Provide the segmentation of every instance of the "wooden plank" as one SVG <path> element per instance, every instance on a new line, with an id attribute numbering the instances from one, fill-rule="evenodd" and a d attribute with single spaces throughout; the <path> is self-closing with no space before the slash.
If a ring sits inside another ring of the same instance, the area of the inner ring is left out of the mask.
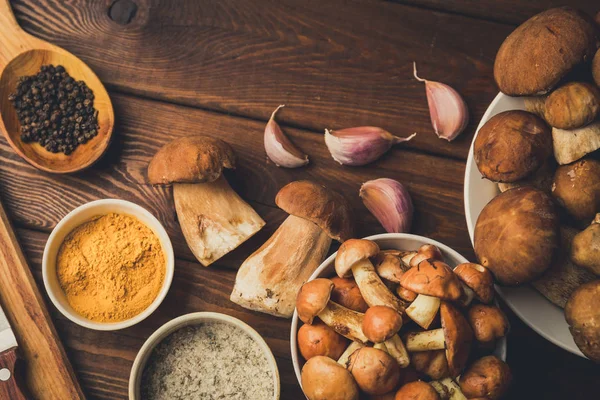
<path id="1" fill-rule="evenodd" d="M 173 102 L 247 116 L 266 121 L 277 104 L 289 105 L 280 118 L 286 124 L 322 132 L 324 128 L 338 128 L 363 125 L 380 126 L 398 135 L 421 133 L 408 147 L 465 159 L 477 123 L 497 91 L 492 78 L 492 64 L 497 48 L 512 28 L 506 25 L 385 2 L 330 0 L 207 1 L 169 2 L 154 0 L 138 0 L 136 14 L 126 26 L 109 19 L 110 2 L 31 0 L 17 0 L 13 2 L 17 18 L 26 31 L 68 49 L 87 62 L 107 85 L 118 90 Z M 417 61 L 421 76 L 451 84 L 464 95 L 473 116 L 466 133 L 451 144 L 436 138 L 432 130 L 423 85 L 412 78 L 412 61 Z"/>

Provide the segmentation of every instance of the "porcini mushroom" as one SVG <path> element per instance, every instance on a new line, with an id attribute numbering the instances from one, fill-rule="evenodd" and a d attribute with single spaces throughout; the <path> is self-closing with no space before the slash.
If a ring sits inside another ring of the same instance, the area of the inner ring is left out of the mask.
<path id="1" fill-rule="evenodd" d="M 173 196 L 178 219 L 184 236 L 191 251 L 202 265 L 208 266 L 237 247 L 261 229 L 266 224 L 255 211 L 230 187 L 222 173 L 224 168 L 231 169 L 235 168 L 235 158 L 232 148 L 222 140 L 204 136 L 195 136 L 176 139 L 160 148 L 150 162 L 148 168 L 148 181 L 154 185 L 173 185 Z"/>
<path id="2" fill-rule="evenodd" d="M 439 394 L 432 386 L 425 382 L 421 381 L 414 381 L 406 384 L 399 389 L 396 393 L 395 400 L 440 400 Z"/>
<path id="3" fill-rule="evenodd" d="M 306 361 L 315 356 L 325 356 L 337 360 L 344 352 L 348 345 L 348 341 L 344 337 L 337 333 L 331 328 L 319 320 L 318 322 L 311 324 L 305 324 L 298 330 L 297 339 L 298 346 L 301 354 Z"/>
<path id="4" fill-rule="evenodd" d="M 409 267 L 402 259 L 411 252 L 405 252 L 394 250 L 383 250 L 375 257 L 374 264 L 377 274 L 384 279 L 395 284 L 400 284 L 400 278 Z M 402 299 L 408 302 L 414 301 L 417 297 L 416 293 L 404 288 L 400 285 L 396 285 L 395 290 L 397 295 Z"/>
<path id="5" fill-rule="evenodd" d="M 348 369 L 352 374 L 361 390 L 368 394 L 379 395 L 387 393 L 393 390 L 399 382 L 400 376 L 400 370 L 396 361 L 387 353 L 381 350 L 371 347 L 364 347 L 351 354 Z"/>
<path id="6" fill-rule="evenodd" d="M 362 330 L 366 337 L 372 342 L 376 344 L 384 343 L 384 350 L 388 352 L 398 363 L 401 368 L 408 366 L 410 362 L 409 356 L 401 339 L 397 334 L 402 326 L 402 317 L 394 309 L 384 306 L 373 306 L 368 309 L 364 316 Z"/>
<path id="7" fill-rule="evenodd" d="M 450 376 L 447 359 L 444 350 L 435 350 L 431 351 L 425 351 L 415 352 L 411 354 L 411 365 L 419 372 L 426 375 L 434 380 L 439 380 Z"/>
<path id="8" fill-rule="evenodd" d="M 438 381 L 433 381 L 429 383 L 437 392 L 442 400 L 467 400 L 467 398 L 462 392 L 459 385 L 451 378 L 445 378 Z M 470 400 L 475 400 L 474 398 Z"/>
<path id="9" fill-rule="evenodd" d="M 583 231 L 574 236 L 571 247 L 570 257 L 573 262 L 579 266 L 585 268 L 597 276 L 600 276 L 600 214 L 596 214 L 595 218 L 592 222 L 590 226 Z"/>
<path id="10" fill-rule="evenodd" d="M 468 311 L 468 319 L 473 331 L 476 340 L 485 344 L 489 344 L 500 338 L 505 336 L 508 332 L 510 325 L 505 315 L 499 307 L 492 305 L 475 304 Z"/>
<path id="11" fill-rule="evenodd" d="M 440 313 L 442 328 L 428 331 L 408 333 L 406 340 L 406 346 L 409 352 L 436 350 L 440 350 L 445 349 L 450 374 L 453 378 L 460 374 L 466 363 L 470 352 L 471 343 L 473 339 L 473 332 L 464 316 L 453 306 L 446 302 L 442 302 L 440 309 Z"/>
<path id="12" fill-rule="evenodd" d="M 568 213 L 581 223 L 589 223 L 600 209 L 600 161 L 590 158 L 584 158 L 572 164 L 560 166 L 555 172 L 552 188 L 552 194 L 559 204 L 566 209 Z"/>
<path id="13" fill-rule="evenodd" d="M 353 278 L 341 278 L 336 276 L 331 278 L 334 286 L 331 296 L 331 300 L 345 307 L 358 312 L 365 313 L 369 307 L 362 296 L 362 295 L 358 286 Z"/>
<path id="14" fill-rule="evenodd" d="M 414 267 L 418 266 L 421 261 L 425 260 L 433 260 L 444 261 L 443 256 L 441 252 L 437 246 L 430 244 L 425 244 L 420 247 L 415 255 L 410 259 L 409 266 Z"/>
<path id="15" fill-rule="evenodd" d="M 473 263 L 464 263 L 458 265 L 454 270 L 454 274 L 470 289 L 474 292 L 475 297 L 480 301 L 484 303 L 491 303 L 494 296 L 494 286 L 493 277 L 490 271 L 486 268 L 479 264 Z"/>
<path id="16" fill-rule="evenodd" d="M 596 363 L 600 363 L 600 280 L 596 280 L 582 285 L 574 292 L 565 307 L 565 317 L 574 340 L 578 347 L 584 355 Z"/>
<path id="17" fill-rule="evenodd" d="M 568 82 L 555 90 L 546 98 L 544 108 L 544 116 L 546 121 L 553 127 L 563 129 L 575 129 L 580 128 L 594 121 L 600 112 L 600 90 L 593 84 L 585 82 Z"/>
<path id="18" fill-rule="evenodd" d="M 600 148 L 600 121 L 596 121 L 577 129 L 567 130 L 556 128 L 552 128 L 552 134 L 554 154 L 556 161 L 561 165 L 568 164 L 578 160 Z"/>
<path id="19" fill-rule="evenodd" d="M 365 343 L 369 340 L 362 331 L 362 323 L 364 318 L 364 314 L 346 308 L 330 300 L 331 293 L 333 289 L 333 284 L 330 279 L 318 278 L 304 284 L 299 291 L 296 303 L 299 318 L 306 324 L 312 324 L 315 317 L 317 317 L 334 330 L 341 335 L 351 340 Z"/>
<path id="20" fill-rule="evenodd" d="M 244 261 L 237 274 L 235 283 L 230 299 L 243 307 L 281 317 L 289 318 L 293 313 L 296 296 L 300 288 L 324 259 L 329 249 L 332 239 L 343 241 L 350 237 L 352 231 L 349 206 L 342 196 L 310 181 L 297 181 L 284 186 L 276 196 L 276 204 L 290 215 L 264 244 Z"/>
<path id="21" fill-rule="evenodd" d="M 359 400 L 359 392 L 358 387 L 352 375 L 348 370 L 331 359 L 324 356 L 316 356 L 307 361 L 302 368 L 301 377 L 302 389 L 309 400 Z"/>
<path id="22" fill-rule="evenodd" d="M 484 357 L 474 362 L 463 374 L 458 381 L 463 394 L 469 398 L 486 398 L 490 400 L 498 400 L 502 398 L 509 388 L 512 379 L 512 375 L 508 365 L 494 355 Z"/>
<path id="23" fill-rule="evenodd" d="M 346 368 L 347 368 L 349 361 L 350 356 L 357 350 L 366 346 L 363 344 L 358 342 L 352 341 L 349 345 L 345 350 L 342 355 L 338 358 L 337 362 L 341 365 L 342 365 Z"/>

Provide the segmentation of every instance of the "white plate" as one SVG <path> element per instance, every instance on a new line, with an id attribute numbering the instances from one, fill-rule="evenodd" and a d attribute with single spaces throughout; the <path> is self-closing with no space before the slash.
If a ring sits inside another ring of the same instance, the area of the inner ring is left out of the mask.
<path id="1" fill-rule="evenodd" d="M 509 306 L 526 324 L 543 337 L 558 346 L 574 354 L 584 357 L 574 342 L 570 333 L 561 308 L 553 304 L 537 291 L 530 286 L 514 287 L 500 287 L 496 286 L 496 290 Z M 499 192 L 497 184 L 483 178 L 476 165 L 473 158 L 473 149 L 474 137 L 468 156 L 466 167 L 464 186 L 465 212 L 467 225 L 470 237 L 473 243 L 475 224 L 480 213 L 487 203 L 495 197 Z M 499 93 L 488 108 L 479 125 L 476 132 L 493 116 L 504 111 L 518 109 L 524 110 L 524 99 L 511 97 Z"/>

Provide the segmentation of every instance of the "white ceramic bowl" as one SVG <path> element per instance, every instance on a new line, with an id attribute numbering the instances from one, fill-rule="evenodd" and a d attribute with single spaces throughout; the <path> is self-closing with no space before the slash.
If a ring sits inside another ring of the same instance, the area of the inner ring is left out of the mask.
<path id="1" fill-rule="evenodd" d="M 233 325 L 248 334 L 261 348 L 272 370 L 274 379 L 274 393 L 272 399 L 277 400 L 280 398 L 280 380 L 279 373 L 276 361 L 269 347 L 260 334 L 251 327 L 239 319 L 221 313 L 205 312 L 198 312 L 184 315 L 167 322 L 152 334 L 143 345 L 139 351 L 133 364 L 129 380 L 129 400 L 141 400 L 140 393 L 140 384 L 145 365 L 153 350 L 163 339 L 180 328 L 205 322 L 221 322 Z M 263 400 L 271 400 L 269 399 L 260 399 Z"/>
<path id="2" fill-rule="evenodd" d="M 70 212 L 59 222 L 50 235 L 46 244 L 43 255 L 42 266 L 43 279 L 46 290 L 53 304 L 63 315 L 75 323 L 84 327 L 95 330 L 108 331 L 123 329 L 139 323 L 155 311 L 164 299 L 171 285 L 174 272 L 174 257 L 172 244 L 167 233 L 161 224 L 150 212 L 138 205 L 127 201 L 115 199 L 105 199 L 91 202 L 83 205 Z M 166 271 L 163 285 L 155 300 L 144 311 L 132 318 L 119 322 L 105 323 L 92 321 L 80 315 L 68 303 L 65 295 L 59 284 L 56 272 L 56 262 L 58 251 L 66 236 L 76 228 L 94 217 L 104 215 L 109 213 L 116 213 L 128 215 L 136 218 L 151 229 L 159 239 L 166 257 Z"/>
<path id="3" fill-rule="evenodd" d="M 509 306 L 526 324 L 543 337 L 558 346 L 574 354 L 584 357 L 575 344 L 570 333 L 561 308 L 553 304 L 537 291 L 530 286 L 514 287 L 500 287 L 496 286 L 496 290 Z M 472 144 L 469 153 L 466 166 L 464 185 L 465 215 L 469 233 L 472 243 L 474 236 L 474 228 L 478 217 L 485 205 L 495 197 L 499 192 L 497 184 L 483 178 L 474 161 Z M 510 97 L 500 93 L 489 106 L 478 127 L 477 132 L 493 116 L 504 111 L 518 109 L 525 109 L 523 98 Z"/>
<path id="4" fill-rule="evenodd" d="M 366 239 L 375 241 L 381 249 L 417 250 L 422 244 L 434 244 L 441 250 L 447 263 L 453 268 L 457 265 L 468 261 L 467 259 L 451 248 L 437 241 L 418 235 L 399 233 L 387 233 L 366 237 Z M 297 314 L 297 310 L 295 310 L 292 318 L 290 342 L 292 358 L 295 373 L 300 386 L 301 384 L 301 363 L 297 343 L 297 335 L 300 321 Z M 309 279 L 309 281 L 320 277 L 331 277 L 335 275 L 334 262 L 337 252 L 326 259 L 317 269 Z M 506 360 L 507 341 L 505 337 L 498 341 L 494 354 L 503 360 Z"/>

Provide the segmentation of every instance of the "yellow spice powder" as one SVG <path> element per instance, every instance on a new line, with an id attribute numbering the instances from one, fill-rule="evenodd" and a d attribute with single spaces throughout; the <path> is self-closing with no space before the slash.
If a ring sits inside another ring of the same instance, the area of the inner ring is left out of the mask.
<path id="1" fill-rule="evenodd" d="M 89 319 L 98 322 L 116 322 L 131 318 L 142 312 L 154 301 L 163 285 L 166 269 L 166 259 L 160 241 L 153 231 L 134 217 L 113 213 L 95 218 L 79 226 L 66 237 L 59 250 L 57 261 L 57 274 L 59 282 L 69 303 L 76 312 Z"/>

